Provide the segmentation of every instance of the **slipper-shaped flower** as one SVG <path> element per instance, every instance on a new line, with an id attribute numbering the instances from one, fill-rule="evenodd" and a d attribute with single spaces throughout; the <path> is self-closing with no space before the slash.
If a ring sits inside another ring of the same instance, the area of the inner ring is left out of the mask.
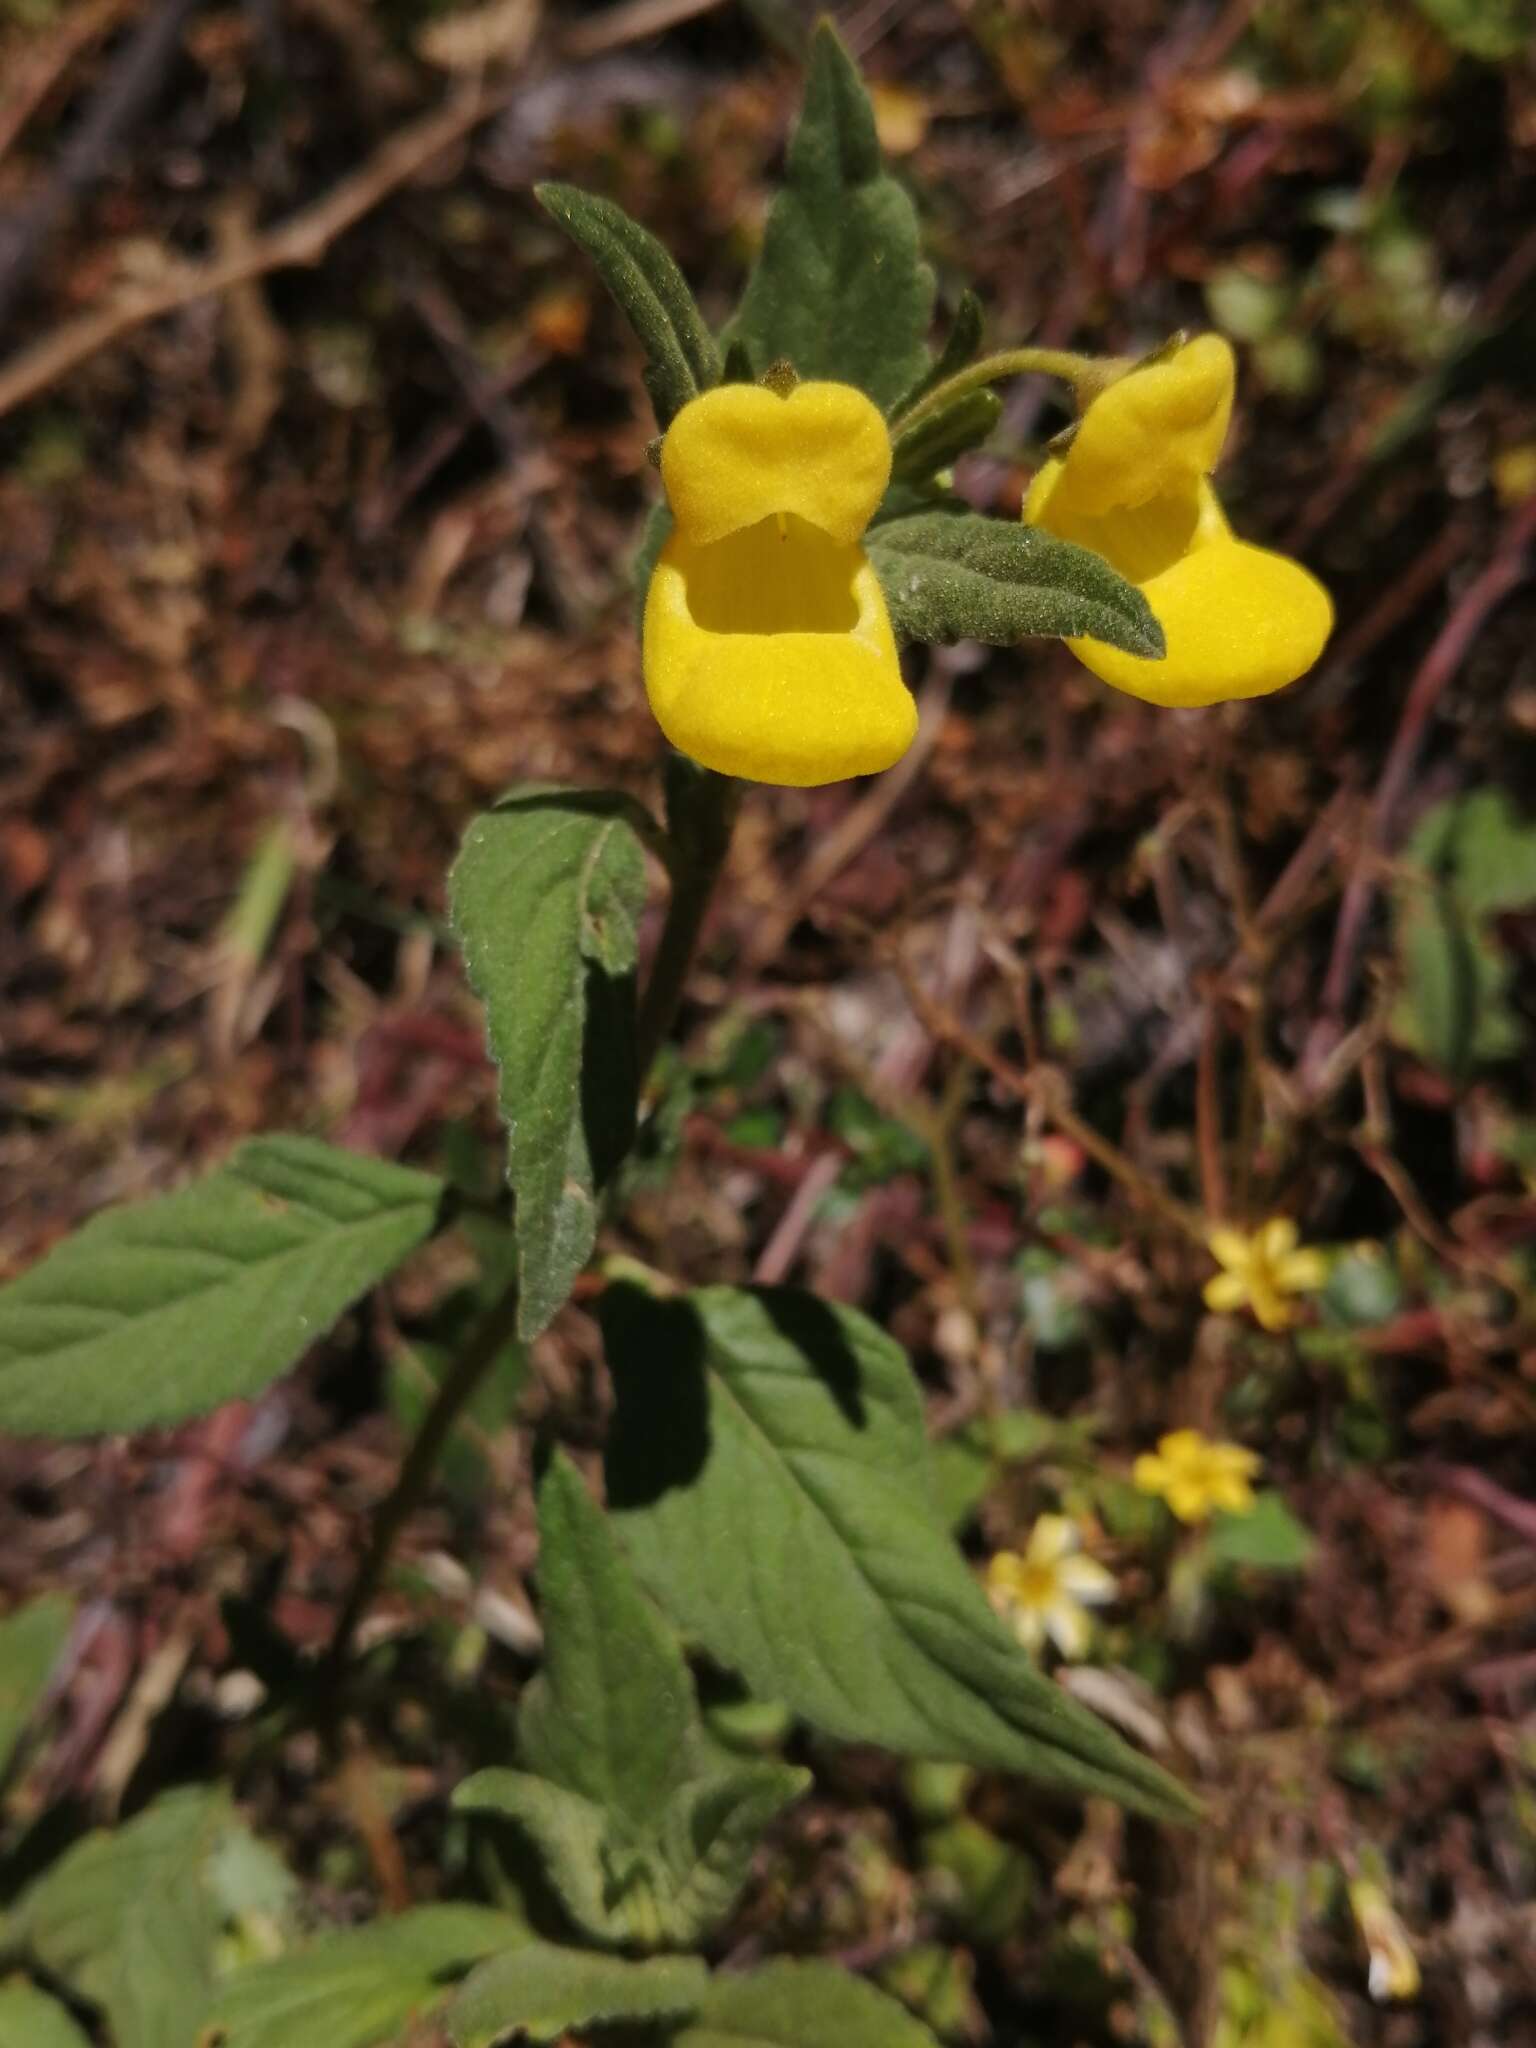
<path id="1" fill-rule="evenodd" d="M 1327 591 L 1299 562 L 1234 537 L 1209 478 L 1227 432 L 1235 390 L 1235 363 L 1230 345 L 1220 336 L 1204 334 L 1165 359 L 1130 370 L 1090 402 L 1064 455 L 1048 462 L 1034 479 L 1024 507 L 1025 521 L 1095 551 L 1142 591 L 1164 631 L 1167 655 L 1159 660 L 1140 658 L 1090 638 L 1069 639 L 1073 653 L 1103 681 L 1155 704 L 1188 707 L 1266 694 L 1296 679 L 1314 664 L 1332 629 L 1333 609 Z"/>
<path id="2" fill-rule="evenodd" d="M 761 385 L 721 385 L 683 407 L 661 445 L 661 471 L 676 526 L 654 569 L 645 610 L 643 662 L 647 694 L 659 724 L 674 747 L 720 773 L 784 785 L 811 786 L 884 769 L 901 757 L 917 731 L 915 702 L 903 679 L 879 579 L 858 543 L 890 479 L 891 451 L 886 423 L 873 403 L 851 385 L 810 381 L 781 395 Z"/>

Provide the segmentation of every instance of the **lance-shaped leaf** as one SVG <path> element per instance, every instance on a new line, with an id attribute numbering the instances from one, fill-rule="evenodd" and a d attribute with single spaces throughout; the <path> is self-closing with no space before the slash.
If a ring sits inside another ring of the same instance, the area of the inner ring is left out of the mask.
<path id="1" fill-rule="evenodd" d="M 219 2048 L 391 2048 L 411 2025 L 442 2007 L 471 1966 L 532 1939 L 524 1926 L 511 1916 L 475 1905 L 440 1904 L 418 1907 L 387 1920 L 322 1935 L 303 1950 L 244 1968 L 217 1994 L 206 2039 Z"/>
<path id="2" fill-rule="evenodd" d="M 889 521 L 871 530 L 867 544 L 899 639 L 932 643 L 970 639 L 1006 646 L 1028 636 L 1093 637 L 1141 657 L 1162 658 L 1163 634 L 1142 593 L 1124 580 L 1098 555 L 1024 524 L 959 511 L 935 510 Z"/>
<path id="3" fill-rule="evenodd" d="M 893 449 L 892 479 L 896 484 L 926 480 L 955 461 L 959 456 L 988 439 L 1002 413 L 1002 400 L 991 389 L 968 392 L 931 414 L 896 440 Z"/>
<path id="4" fill-rule="evenodd" d="M 716 1975 L 710 1982 L 695 2018 L 671 2038 L 670 2048 L 938 2048 L 932 2033 L 891 1997 L 831 1962 L 778 1960 L 748 1972 Z"/>
<path id="5" fill-rule="evenodd" d="M 0 1431 L 68 1436 L 176 1422 L 260 1390 L 294 1364 L 360 1294 L 387 1276 L 435 1228 L 444 1187 L 432 1176 L 295 1135 L 248 1141 L 221 1170 L 168 1196 L 105 1211 L 0 1294 Z"/>
<path id="6" fill-rule="evenodd" d="M 500 1073 L 500 1105 L 509 1133 L 508 1176 L 515 1193 L 520 1285 L 519 1334 L 526 1340 L 539 1334 L 564 1302 L 595 1244 L 599 1192 L 631 1144 L 636 1104 L 634 975 L 646 877 L 635 810 L 622 799 L 601 793 L 537 789 L 514 794 L 472 822 L 448 883 L 452 912 L 471 984 L 485 1005 L 489 1042 Z"/>
<path id="7" fill-rule="evenodd" d="M 988 1765 L 1165 1815 L 1190 1811 L 1183 1789 L 1043 1677 L 995 1616 L 941 1523 L 916 1385 L 903 1352 L 860 1314 L 792 1290 L 706 1289 L 685 1299 L 658 1302 L 633 1287 L 614 1287 L 604 1296 L 603 1323 L 618 1402 L 608 1452 L 609 1505 L 643 1577 L 685 1629 L 764 1697 L 777 1697 L 831 1735 L 912 1755 Z"/>
<path id="8" fill-rule="evenodd" d="M 524 1694 L 518 1716 L 518 1747 L 525 1770 L 482 1770 L 458 1789 L 456 1805 L 509 1818 L 534 1848 L 572 1923 L 602 1944 L 689 1945 L 731 1908 L 762 1832 L 777 1812 L 805 1787 L 805 1774 L 773 1763 L 743 1763 L 714 1748 L 702 1731 L 689 1673 L 674 1635 L 640 1587 L 605 1518 L 569 1461 L 556 1456 L 541 1484 L 539 1585 L 546 1639 L 546 1665 Z"/>
<path id="9" fill-rule="evenodd" d="M 556 1455 L 541 1483 L 538 1499 L 540 1542 L 538 1583 L 545 1624 L 546 1651 L 543 1669 L 523 1694 L 518 1717 L 519 1751 L 529 1770 L 590 1800 L 636 1837 L 647 1831 L 688 1772 L 688 1748 L 697 1718 L 691 1679 L 675 1637 L 638 1585 L 603 1515 L 569 1460 Z"/>
<path id="10" fill-rule="evenodd" d="M 68 1638 L 73 1620 L 73 1605 L 63 1596 L 50 1595 L 34 1600 L 0 1622 L 0 1780 L 5 1775 L 17 1745 L 41 1700 Z"/>
<path id="11" fill-rule="evenodd" d="M 629 320 L 648 356 L 645 380 L 660 424 L 664 429 L 682 405 L 720 381 L 720 353 L 675 262 L 663 245 L 614 203 L 565 184 L 545 183 L 535 188 L 537 197 L 548 213 L 592 259 L 605 285 Z"/>
<path id="12" fill-rule="evenodd" d="M 906 192 L 883 168 L 872 108 L 857 70 L 831 26 L 823 21 L 814 37 L 802 112 L 787 155 L 786 180 L 769 213 L 763 246 L 732 329 L 760 368 L 786 358 L 803 378 L 835 379 L 859 385 L 884 409 L 908 392 L 926 368 L 926 340 L 934 299 L 934 274 L 921 258 L 916 212 Z"/>
<path id="13" fill-rule="evenodd" d="M 672 1956 L 635 1960 L 536 1942 L 482 1963 L 460 1988 L 446 2016 L 449 2035 L 456 2048 L 489 2048 L 518 2034 L 541 2044 L 596 2026 L 680 2021 L 696 2010 L 709 1982 L 704 1964 L 695 1957 Z"/>

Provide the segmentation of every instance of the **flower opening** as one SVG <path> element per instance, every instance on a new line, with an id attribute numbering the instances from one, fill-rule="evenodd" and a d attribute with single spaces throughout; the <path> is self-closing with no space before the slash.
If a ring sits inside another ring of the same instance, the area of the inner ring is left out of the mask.
<path id="1" fill-rule="evenodd" d="M 650 705 L 671 744 L 720 773 L 806 787 L 887 768 L 905 752 L 916 731 L 916 705 L 902 678 L 883 593 L 859 541 L 889 479 L 891 452 L 886 424 L 872 402 L 851 386 L 808 382 L 782 395 L 759 385 L 727 385 L 706 393 L 680 410 L 662 445 L 661 468 L 676 526 L 651 577 L 644 624 L 644 670 Z"/>
<path id="2" fill-rule="evenodd" d="M 1075 654 L 1103 681 L 1153 703 L 1186 707 L 1266 694 L 1296 679 L 1316 662 L 1333 624 L 1328 592 L 1298 562 L 1234 537 L 1209 478 L 1226 435 L 1236 383 L 1231 346 L 1219 336 L 1205 334 L 1163 359 L 1133 369 L 1101 391 L 1087 407 L 1065 454 L 1045 464 L 1030 487 L 1024 520 L 1100 554 L 1144 595 L 1164 631 L 1166 655 L 1160 660 L 1137 657 L 1087 637 L 1067 641 Z"/>

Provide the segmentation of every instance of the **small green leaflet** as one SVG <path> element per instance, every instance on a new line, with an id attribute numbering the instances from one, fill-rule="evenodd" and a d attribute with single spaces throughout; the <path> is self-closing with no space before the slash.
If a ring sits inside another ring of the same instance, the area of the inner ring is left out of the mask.
<path id="1" fill-rule="evenodd" d="M 61 2004 L 24 1980 L 0 1984 L 0 2048 L 91 2048 L 88 2038 Z"/>
<path id="2" fill-rule="evenodd" d="M 302 1950 L 244 1968 L 219 1992 L 208 2020 L 219 2048 L 392 2048 L 412 2021 L 436 2011 L 451 1995 L 454 1985 L 475 1964 L 531 1940 L 521 1921 L 478 1905 L 423 1905 L 387 1920 L 323 1935 Z M 182 2048 L 166 2041 L 155 2048 Z"/>
<path id="3" fill-rule="evenodd" d="M 660 425 L 664 430 L 683 405 L 720 381 L 720 354 L 674 261 L 665 247 L 614 203 L 565 184 L 544 183 L 534 193 L 549 214 L 592 259 L 611 295 L 629 320 L 648 355 L 645 380 Z"/>
<path id="4" fill-rule="evenodd" d="M 1170 1816 L 1193 1809 L 1184 1790 L 1041 1675 L 993 1613 L 944 1528 L 937 1505 L 916 1384 L 902 1350 L 857 1312 L 790 1289 L 708 1288 L 683 1299 L 658 1301 L 627 1285 L 604 1295 L 603 1324 L 617 1402 L 606 1461 L 610 1510 L 643 1578 L 682 1626 L 760 1696 L 778 1698 L 831 1735 L 915 1756 L 977 1763 Z"/>
<path id="5" fill-rule="evenodd" d="M 891 1997 L 834 1964 L 820 1961 L 778 1960 L 748 1972 L 716 1975 L 710 1982 L 695 2019 L 671 2037 L 669 2048 L 937 2048 L 934 2035 Z"/>
<path id="6" fill-rule="evenodd" d="M 0 1622 L 0 1780 L 4 1777 L 22 1733 L 40 1701 L 67 1640 L 73 1620 L 73 1605 L 61 1595 L 48 1595 L 33 1601 Z"/>
<path id="7" fill-rule="evenodd" d="M 0 1294 L 0 1431 L 68 1436 L 173 1423 L 258 1391 L 295 1364 L 363 1292 L 389 1275 L 435 1228 L 444 1187 L 434 1176 L 292 1135 L 257 1138 L 243 1145 L 222 1169 L 170 1195 L 105 1211 Z"/>
<path id="8" fill-rule="evenodd" d="M 708 1981 L 704 1963 L 693 1957 L 660 1957 L 637 1961 L 536 1942 L 483 1962 L 460 1989 L 447 2013 L 447 2030 L 456 2048 L 491 2048 L 516 2034 L 538 2043 L 553 2042 L 568 2033 L 604 2024 L 676 2021 L 696 2011 Z"/>
<path id="9" fill-rule="evenodd" d="M 1004 646 L 1030 636 L 1093 637 L 1141 657 L 1162 658 L 1163 634 L 1142 593 L 1124 580 L 1101 557 L 1034 527 L 957 510 L 937 510 L 894 519 L 872 528 L 866 545 L 886 597 L 894 632 L 900 640 L 933 643 L 969 639 Z"/>
<path id="10" fill-rule="evenodd" d="M 646 886 L 637 808 L 613 794 L 541 789 L 516 792 L 472 822 L 448 882 L 452 913 L 471 984 L 485 1006 L 490 1047 L 499 1069 L 501 1111 L 508 1130 L 508 1176 L 515 1193 L 521 1291 L 518 1333 L 525 1341 L 538 1335 L 562 1306 L 596 1241 L 599 1192 L 630 1146 L 635 1124 L 637 1084 L 634 1062 L 637 928 Z"/>
<path id="11" fill-rule="evenodd" d="M 675 1638 L 641 1591 L 604 1517 L 568 1460 L 555 1457 L 539 1489 L 540 1587 L 547 1647 L 545 1668 L 526 1690 L 518 1714 L 519 1753 L 526 1769 L 481 1771 L 458 1789 L 457 1806 L 504 1815 L 530 1841 L 574 1925 L 596 1943 L 683 1946 L 698 1939 L 728 1912 L 746 1876 L 758 1840 L 771 1819 L 807 1783 L 805 1774 L 774 1763 L 744 1762 L 715 1749 L 701 1728 L 690 1677 Z"/>
<path id="12" fill-rule="evenodd" d="M 745 344 L 758 370 L 786 358 L 803 379 L 835 379 L 860 386 L 885 410 L 908 393 L 927 368 L 926 340 L 934 303 L 934 274 L 921 258 L 917 216 L 907 193 L 883 169 L 872 109 L 858 71 L 830 25 L 823 20 L 814 37 L 802 113 L 789 148 L 785 183 L 769 213 L 763 246 L 729 337 Z"/>

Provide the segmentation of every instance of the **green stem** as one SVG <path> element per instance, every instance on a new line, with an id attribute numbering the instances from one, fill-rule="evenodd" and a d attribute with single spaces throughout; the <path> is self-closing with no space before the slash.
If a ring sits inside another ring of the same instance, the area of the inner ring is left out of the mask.
<path id="1" fill-rule="evenodd" d="M 481 1319 L 439 1386 L 426 1415 L 409 1448 L 394 1485 L 374 1517 L 368 1547 L 318 1670 L 321 1695 L 344 1671 L 353 1636 L 380 1587 L 399 1533 L 427 1494 L 439 1457 L 464 1409 L 516 1331 L 518 1291 L 515 1283 L 509 1283 Z"/>
<path id="2" fill-rule="evenodd" d="M 1025 347 L 982 358 L 936 386 L 907 413 L 890 423 L 893 441 L 910 432 L 913 427 L 969 393 L 1015 375 L 1041 374 L 1059 377 L 1071 383 L 1082 402 L 1135 366 L 1130 359 L 1089 357 L 1072 351 Z"/>
<path id="3" fill-rule="evenodd" d="M 673 851 L 671 900 L 640 1008 L 637 1033 L 637 1068 L 642 1084 L 675 1023 L 707 911 L 728 850 L 739 800 L 739 783 L 678 760 L 669 771 L 668 815 Z"/>

